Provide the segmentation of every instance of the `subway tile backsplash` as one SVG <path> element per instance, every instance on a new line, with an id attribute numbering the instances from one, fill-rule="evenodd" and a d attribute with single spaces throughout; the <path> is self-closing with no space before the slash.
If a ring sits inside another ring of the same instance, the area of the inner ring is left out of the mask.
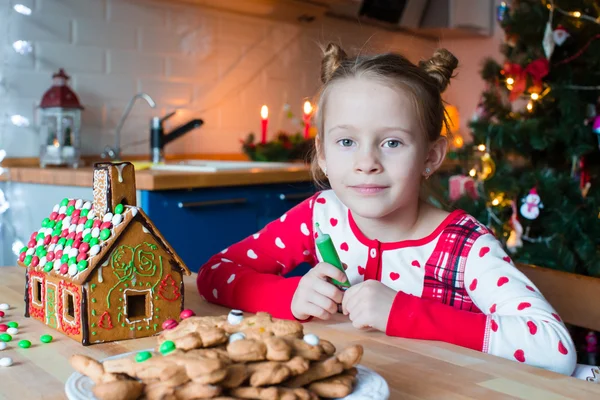
<path id="1" fill-rule="evenodd" d="M 38 138 L 34 120 L 35 109 L 43 94 L 51 85 L 51 75 L 62 67 L 72 77 L 71 84 L 85 108 L 83 113 L 82 142 L 84 154 L 99 154 L 105 146 L 114 144 L 114 130 L 129 99 L 139 91 L 147 92 L 157 103 L 156 110 L 141 101 L 135 105 L 123 129 L 121 142 L 124 153 L 148 154 L 150 118 L 177 109 L 181 111 L 168 123 L 170 129 L 192 118 L 203 118 L 204 126 L 166 146 L 166 153 L 241 153 L 239 140 L 260 128 L 259 110 L 263 103 L 270 108 L 270 136 L 278 129 L 300 129 L 284 116 L 283 105 L 288 102 L 299 117 L 303 101 L 313 96 L 319 85 L 320 45 L 332 40 L 345 46 L 351 52 L 363 48 L 367 50 L 398 50 L 415 60 L 431 55 L 436 43 L 336 20 L 328 19 L 305 25 L 295 25 L 226 13 L 168 0 L 159 1 L 129 0 L 19 0 L 33 10 L 32 16 L 23 16 L 11 10 L 14 1 L 0 0 L 0 36 L 8 38 L 0 48 L 0 148 L 6 149 L 9 157 L 30 157 L 38 155 Z M 33 54 L 21 56 L 15 53 L 10 45 L 15 40 L 33 41 Z M 9 123 L 12 114 L 21 114 L 31 121 L 31 126 L 18 128 Z"/>

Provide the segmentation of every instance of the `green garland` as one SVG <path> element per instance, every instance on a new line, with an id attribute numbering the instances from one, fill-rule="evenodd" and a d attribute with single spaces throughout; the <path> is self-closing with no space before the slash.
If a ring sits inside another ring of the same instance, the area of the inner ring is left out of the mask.
<path id="1" fill-rule="evenodd" d="M 301 133 L 290 134 L 283 131 L 279 131 L 274 139 L 265 143 L 255 142 L 256 137 L 254 133 L 250 133 L 245 140 L 241 140 L 243 152 L 252 160 L 255 161 L 283 162 L 288 161 L 302 161 L 307 162 L 311 154 L 314 144 L 314 138 L 305 139 Z"/>

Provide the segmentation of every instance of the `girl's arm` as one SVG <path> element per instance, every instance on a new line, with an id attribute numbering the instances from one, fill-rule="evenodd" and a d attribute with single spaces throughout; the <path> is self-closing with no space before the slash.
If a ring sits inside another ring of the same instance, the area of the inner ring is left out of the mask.
<path id="1" fill-rule="evenodd" d="M 558 315 L 530 280 L 513 265 L 510 259 L 492 234 L 486 233 L 475 240 L 467 258 L 464 270 L 464 287 L 473 302 L 484 314 L 461 310 L 432 300 L 419 298 L 399 292 L 395 299 L 388 322 L 387 335 L 444 341 L 568 375 L 573 373 L 577 360 L 575 347 L 568 331 Z"/>
<path id="2" fill-rule="evenodd" d="M 213 256 L 201 268 L 196 281 L 200 294 L 210 302 L 233 308 L 255 313 L 261 311 L 271 313 L 275 318 L 295 319 L 289 307 L 301 277 L 286 278 L 282 276 L 288 273 L 301 263 L 306 262 L 314 266 L 316 261 L 312 221 L 312 208 L 318 193 L 296 206 L 276 220 L 271 222 L 260 231 L 248 237 Z"/>

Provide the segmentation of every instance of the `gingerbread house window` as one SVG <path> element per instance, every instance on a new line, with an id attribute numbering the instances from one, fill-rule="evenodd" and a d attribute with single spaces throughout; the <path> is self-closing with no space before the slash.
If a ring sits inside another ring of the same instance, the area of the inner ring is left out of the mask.
<path id="1" fill-rule="evenodd" d="M 66 292 L 65 297 L 65 319 L 72 321 L 75 319 L 75 311 L 74 296 L 72 293 Z"/>
<path id="2" fill-rule="evenodd" d="M 39 306 L 43 306 L 43 297 L 44 287 L 42 279 L 38 277 L 33 277 L 32 280 L 32 291 L 33 297 L 32 301 L 34 305 Z"/>
<path id="3" fill-rule="evenodd" d="M 152 308 L 151 299 L 152 299 L 150 290 L 146 290 L 142 291 L 138 290 L 126 290 L 124 293 L 126 319 L 128 323 L 133 323 L 147 320 L 152 318 Z"/>

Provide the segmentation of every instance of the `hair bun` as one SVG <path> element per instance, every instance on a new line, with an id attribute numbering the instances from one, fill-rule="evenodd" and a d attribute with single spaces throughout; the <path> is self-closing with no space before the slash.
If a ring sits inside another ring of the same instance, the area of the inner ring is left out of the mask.
<path id="1" fill-rule="evenodd" d="M 342 48 L 338 45 L 334 43 L 329 43 L 325 49 L 322 61 L 321 70 L 321 79 L 323 83 L 327 83 L 331 78 L 336 70 L 347 57 L 347 55 Z"/>
<path id="2" fill-rule="evenodd" d="M 454 70 L 458 65 L 458 59 L 449 51 L 443 48 L 435 51 L 432 57 L 428 60 L 419 62 L 419 65 L 429 76 L 433 78 L 439 88 L 440 92 L 444 92 L 448 85 Z"/>

